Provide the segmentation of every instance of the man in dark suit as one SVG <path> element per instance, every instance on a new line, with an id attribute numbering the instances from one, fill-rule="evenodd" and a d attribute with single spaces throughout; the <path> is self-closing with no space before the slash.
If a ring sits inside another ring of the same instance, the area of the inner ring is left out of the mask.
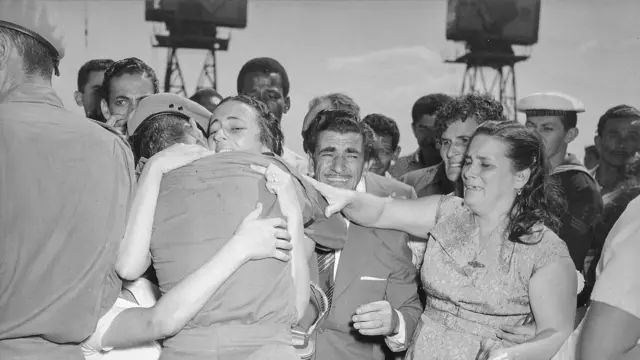
<path id="1" fill-rule="evenodd" d="M 403 351 L 411 339 L 422 311 L 417 292 L 416 269 L 412 262 L 412 255 L 407 244 L 407 234 L 396 231 L 367 228 L 348 222 L 348 235 L 346 244 L 341 251 L 327 251 L 321 248 L 316 251 L 317 267 L 312 267 L 312 276 L 325 291 L 330 299 L 330 310 L 327 317 L 320 325 L 315 335 L 316 346 L 315 360 L 384 359 L 382 347 L 386 345 L 392 351 Z M 370 173 L 364 173 L 374 147 L 371 129 L 351 113 L 340 111 L 323 111 L 317 115 L 305 133 L 304 144 L 309 153 L 313 177 L 317 180 L 333 186 L 364 191 L 380 196 L 414 197 L 412 189 L 392 180 Z M 313 318 L 315 314 L 307 314 L 307 318 Z"/>

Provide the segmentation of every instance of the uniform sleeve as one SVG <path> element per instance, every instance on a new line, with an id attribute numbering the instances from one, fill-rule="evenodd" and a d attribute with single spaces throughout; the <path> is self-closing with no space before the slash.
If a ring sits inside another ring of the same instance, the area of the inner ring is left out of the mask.
<path id="1" fill-rule="evenodd" d="M 570 255 L 566 245 L 556 234 L 546 228 L 541 235 L 542 239 L 535 245 L 527 245 L 530 246 L 536 246 L 536 250 L 532 269 L 532 276 L 540 269 L 563 258 L 569 259 Z"/>

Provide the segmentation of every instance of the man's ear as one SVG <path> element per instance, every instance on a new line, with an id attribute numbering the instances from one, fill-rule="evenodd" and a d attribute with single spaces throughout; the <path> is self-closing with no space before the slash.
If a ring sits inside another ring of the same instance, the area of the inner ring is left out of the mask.
<path id="1" fill-rule="evenodd" d="M 312 154 L 308 154 L 308 159 L 309 157 L 308 164 L 308 170 L 307 168 L 308 176 L 314 178 L 315 174 L 315 163 Z"/>
<path id="2" fill-rule="evenodd" d="M 284 104 L 285 104 L 283 113 L 286 114 L 290 109 L 290 98 L 288 95 L 284 100 Z"/>
<path id="3" fill-rule="evenodd" d="M 109 119 L 110 115 L 111 115 L 110 112 L 107 101 L 105 99 L 101 99 L 100 104 L 100 108 L 103 115 L 105 119 Z"/>
<path id="4" fill-rule="evenodd" d="M 394 151 L 393 160 L 397 160 L 399 158 L 401 151 L 401 146 L 397 146 L 396 150 Z"/>
<path id="5" fill-rule="evenodd" d="M 564 137 L 564 141 L 566 144 L 570 144 L 572 142 L 578 137 L 579 133 L 579 132 L 578 128 L 575 127 L 568 130 Z"/>
<path id="6" fill-rule="evenodd" d="M 75 91 L 74 94 L 74 99 L 77 105 L 81 107 L 83 107 L 84 106 L 83 101 L 83 97 L 82 99 L 83 94 L 79 91 Z"/>
<path id="7" fill-rule="evenodd" d="M 598 135 L 597 134 L 594 138 L 594 144 L 597 150 L 600 157 L 602 157 L 601 140 L 600 136 Z"/>

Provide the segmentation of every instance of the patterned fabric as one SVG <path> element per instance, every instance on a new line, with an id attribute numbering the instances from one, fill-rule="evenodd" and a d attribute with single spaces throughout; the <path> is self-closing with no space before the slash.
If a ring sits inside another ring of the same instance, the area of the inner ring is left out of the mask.
<path id="1" fill-rule="evenodd" d="M 513 344 L 497 339 L 496 333 L 500 325 L 516 325 L 525 319 L 530 312 L 528 287 L 530 278 L 541 268 L 561 258 L 570 258 L 565 243 L 544 226 L 539 226 L 534 234 L 522 240 L 528 244 L 517 244 L 505 239 L 504 224 L 494 231 L 484 244 L 479 244 L 479 230 L 473 214 L 460 198 L 445 195 L 441 201 L 437 223 L 430 235 L 421 272 L 421 277 L 426 295 L 426 305 L 406 359 L 413 360 L 475 359 L 483 339 L 492 339 L 507 347 Z"/>
<path id="2" fill-rule="evenodd" d="M 336 257 L 335 250 L 325 248 L 318 245 L 316 246 L 319 277 L 319 285 L 325 293 L 328 299 L 330 308 L 332 303 L 334 284 L 334 268 Z"/>

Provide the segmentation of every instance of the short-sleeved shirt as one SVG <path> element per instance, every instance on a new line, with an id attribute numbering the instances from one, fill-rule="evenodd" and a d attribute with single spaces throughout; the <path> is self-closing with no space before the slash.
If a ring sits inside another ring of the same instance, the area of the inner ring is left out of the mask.
<path id="1" fill-rule="evenodd" d="M 115 272 L 114 266 L 120 242 L 124 234 L 128 208 L 134 192 L 135 181 L 132 156 L 127 144 L 117 136 L 97 123 L 67 111 L 51 87 L 31 84 L 15 90 L 0 100 L 0 359 L 83 359 L 79 344 L 93 332 L 99 318 L 111 308 L 120 292 L 121 282 Z"/>
<path id="2" fill-rule="evenodd" d="M 636 275 L 640 272 L 640 241 L 639 237 L 640 231 L 640 222 L 637 217 L 640 212 L 640 197 L 630 202 L 624 212 L 609 233 L 605 241 L 601 257 L 596 268 L 596 282 L 591 295 L 591 300 L 607 304 L 640 318 L 640 276 Z"/>

